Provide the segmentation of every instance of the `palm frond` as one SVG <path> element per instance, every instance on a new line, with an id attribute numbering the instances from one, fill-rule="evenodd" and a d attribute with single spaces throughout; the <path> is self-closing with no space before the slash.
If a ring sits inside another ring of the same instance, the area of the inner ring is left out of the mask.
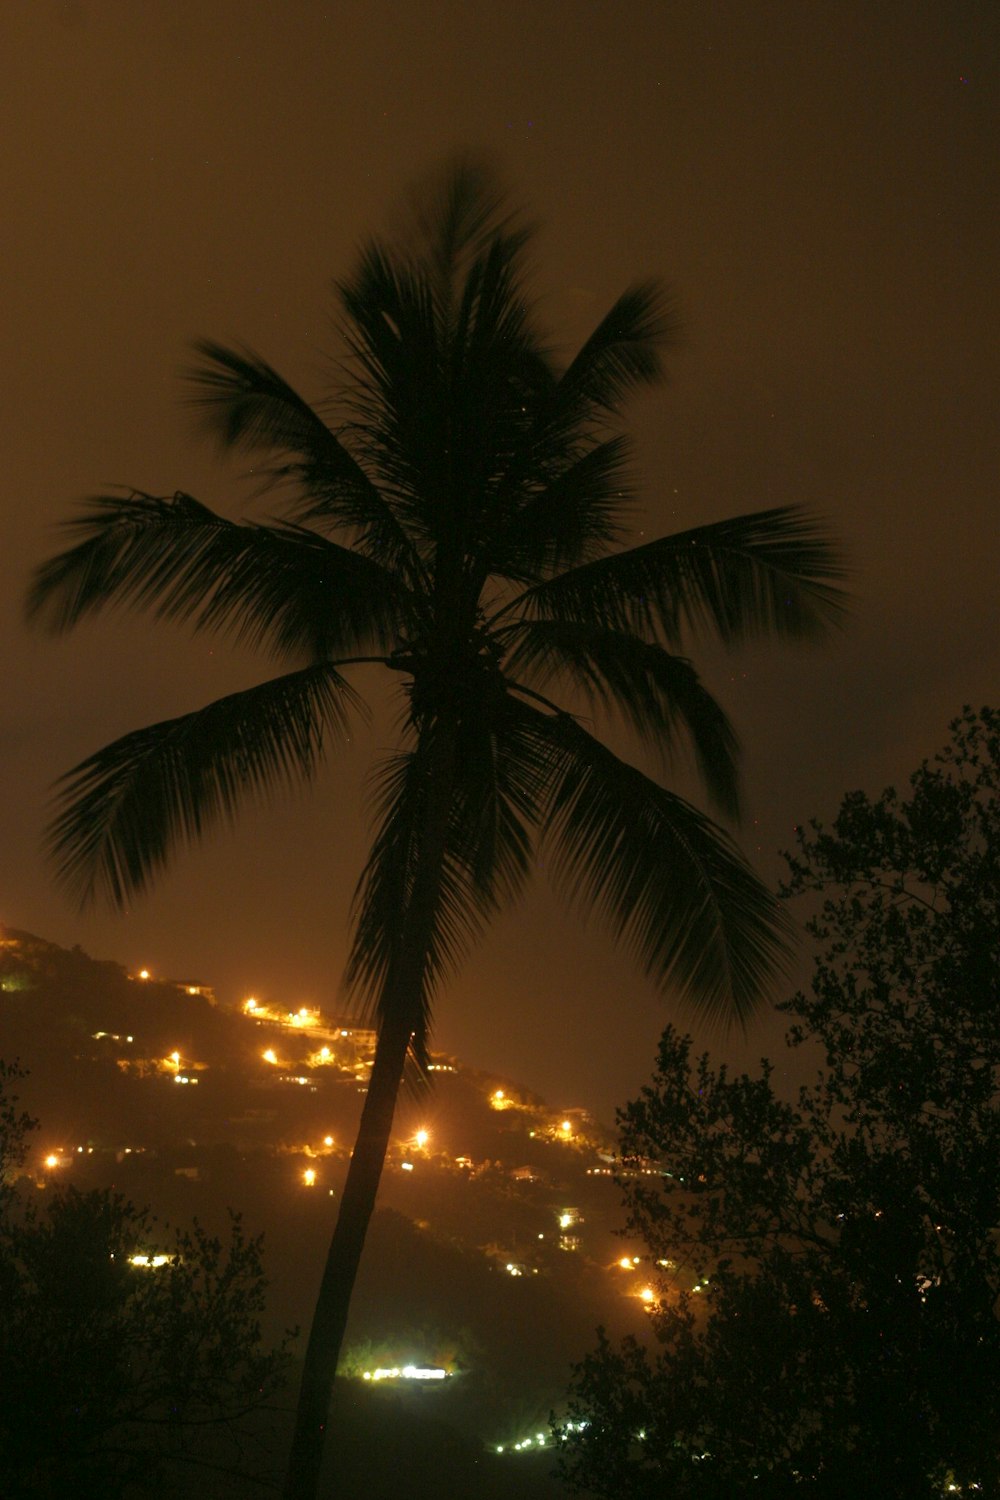
<path id="1" fill-rule="evenodd" d="M 459 728 L 446 835 L 434 896 L 435 908 L 426 936 L 421 993 L 421 1018 L 415 1034 L 415 1052 L 428 1033 L 433 999 L 440 981 L 457 967 L 490 918 L 519 895 L 532 871 L 534 837 L 550 782 L 550 752 L 532 735 L 524 737 L 520 713 L 502 698 L 495 705 L 492 717 L 474 714 Z M 386 759 L 374 779 L 377 832 L 355 895 L 353 943 L 345 973 L 345 984 L 380 1024 L 396 996 L 391 980 L 421 862 L 426 858 L 425 817 L 430 784 L 428 743 L 419 740 L 414 748 Z"/>
<path id="2" fill-rule="evenodd" d="M 529 478 L 534 481 L 540 472 L 541 482 L 517 488 L 515 503 L 510 505 L 505 516 L 494 516 L 494 534 L 486 556 L 489 572 L 527 583 L 548 573 L 596 559 L 624 536 L 624 513 L 632 494 L 626 473 L 629 445 L 623 436 L 616 436 L 571 456 L 565 466 L 548 476 L 540 464 Z"/>
<path id="3" fill-rule="evenodd" d="M 422 837 L 427 791 L 426 757 L 420 747 L 388 757 L 375 777 L 378 823 L 375 837 L 355 893 L 353 941 L 344 974 L 345 986 L 358 997 L 367 1016 L 382 1026 L 392 1005 L 400 1003 L 400 989 L 393 981 L 403 961 L 405 921 L 426 847 Z M 489 904 L 469 879 L 467 870 L 450 847 L 432 874 L 432 902 L 421 944 L 418 1002 L 408 1019 L 413 1031 L 413 1051 L 419 1062 L 424 1057 L 430 1029 L 433 998 L 441 979 L 455 968 L 482 927 Z"/>
<path id="4" fill-rule="evenodd" d="M 702 683 L 692 663 L 638 637 L 571 620 L 521 621 L 507 636 L 511 651 L 504 668 L 510 679 L 537 674 L 542 684 L 554 678 L 568 681 L 594 705 L 625 722 L 670 765 L 677 754 L 679 733 L 687 739 L 694 753 L 698 772 L 714 805 L 728 817 L 739 817 L 739 741 L 723 709 Z"/>
<path id="5" fill-rule="evenodd" d="M 721 521 L 670 536 L 586 564 L 529 589 L 515 604 L 526 612 L 546 618 L 603 619 L 610 627 L 644 635 L 657 632 L 671 645 L 680 643 L 684 629 L 712 631 L 729 644 L 768 634 L 795 639 L 814 637 L 844 621 L 848 599 L 840 584 L 847 573 L 838 548 L 825 523 L 796 507 L 782 507 Z"/>
<path id="6" fill-rule="evenodd" d="M 229 348 L 211 340 L 200 340 L 193 345 L 200 359 L 183 373 L 196 392 L 188 399 L 201 415 L 205 429 L 226 449 L 261 451 L 286 458 L 271 468 L 272 478 L 294 480 L 303 498 L 294 513 L 302 520 L 323 520 L 356 532 L 361 549 L 389 567 L 403 568 L 414 563 L 411 544 L 392 507 L 350 449 L 305 400 L 271 366 L 251 349 Z"/>
<path id="7" fill-rule="evenodd" d="M 132 732 L 87 758 L 61 779 L 47 841 L 60 880 L 83 905 L 101 890 L 118 908 L 143 891 L 165 865 L 177 844 L 194 842 L 215 823 L 233 820 L 241 800 L 264 797 L 295 778 L 310 779 L 329 742 L 346 738 L 349 710 L 361 707 L 359 698 L 333 667 L 313 666 L 223 698 L 195 712 Z"/>
<path id="8" fill-rule="evenodd" d="M 286 653 L 303 652 L 317 658 L 391 646 L 407 617 L 409 594 L 394 574 L 367 557 L 300 527 L 241 525 L 223 518 L 182 492 L 165 499 L 135 492 L 123 496 L 95 496 L 65 528 L 82 539 L 38 568 L 26 602 L 29 617 L 60 633 L 106 608 L 127 605 L 153 610 L 158 616 L 192 622 L 195 628 L 226 631 L 242 642 Z"/>
<path id="9" fill-rule="evenodd" d="M 393 508 L 415 543 L 429 539 L 423 501 L 427 493 L 440 493 L 445 477 L 448 421 L 447 384 L 443 353 L 439 345 L 431 291 L 418 269 L 393 260 L 385 247 L 374 241 L 363 248 L 352 277 L 336 287 L 344 311 L 343 332 L 350 353 L 355 381 L 344 401 L 354 417 L 353 437 L 367 468 L 377 476 L 381 489 L 392 496 Z"/>
<path id="10" fill-rule="evenodd" d="M 416 228 L 416 256 L 426 266 L 442 333 L 447 332 L 463 281 L 471 265 L 487 254 L 492 246 L 502 245 L 508 261 L 514 262 L 530 234 L 530 227 L 518 223 L 507 191 L 492 163 L 467 153 L 433 173 L 411 197 L 411 215 Z"/>
<path id="11" fill-rule="evenodd" d="M 790 923 L 777 901 L 746 864 L 733 842 L 703 814 L 612 754 L 566 715 L 548 716 L 526 703 L 522 712 L 552 757 L 551 799 L 543 835 L 553 847 L 556 884 L 584 909 L 596 911 L 659 988 L 676 990 L 701 1013 L 718 1020 L 744 1022 L 753 1014 L 788 957 Z"/>
<path id="12" fill-rule="evenodd" d="M 620 296 L 573 359 L 560 380 L 555 398 L 562 421 L 572 412 L 579 418 L 602 413 L 617 413 L 637 388 L 657 383 L 663 375 L 660 350 L 675 337 L 678 325 L 663 288 L 655 281 L 633 285 Z"/>

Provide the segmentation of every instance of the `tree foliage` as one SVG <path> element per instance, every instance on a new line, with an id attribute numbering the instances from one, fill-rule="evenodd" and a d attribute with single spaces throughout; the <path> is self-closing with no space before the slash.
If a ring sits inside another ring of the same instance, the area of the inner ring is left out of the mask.
<path id="1" fill-rule="evenodd" d="M 48 1187 L 43 1194 L 24 1178 L 6 1182 L 0 1208 L 0 1465 L 4 1496 L 59 1500 L 68 1494 L 112 1500 L 123 1493 L 156 1493 L 167 1465 L 240 1472 L 244 1467 L 245 1419 L 266 1404 L 284 1382 L 286 1350 L 265 1348 L 260 1324 L 266 1287 L 260 1237 L 250 1237 L 235 1214 L 225 1241 L 198 1224 L 170 1231 L 114 1191 Z M 0 1166 L 10 1179 L 24 1159 L 25 1133 L 32 1123 L 16 1109 L 17 1070 L 0 1065 Z"/>
<path id="2" fill-rule="evenodd" d="M 818 947 L 810 996 L 799 994 L 780 1007 L 791 1020 L 789 1070 L 816 1057 L 821 1068 L 792 1103 L 782 1096 L 770 1063 L 754 1078 L 691 1058 L 690 1042 L 668 1027 L 652 1083 L 620 1113 L 622 1163 L 657 1163 L 663 1175 L 622 1178 L 631 1231 L 680 1269 L 661 1285 L 649 1342 L 630 1340 L 615 1350 L 605 1338 L 574 1374 L 572 1416 L 583 1428 L 566 1429 L 564 1469 L 572 1484 L 618 1500 L 651 1496 L 896 1496 L 910 1500 L 951 1492 L 996 1494 L 1000 1485 L 1000 1025 L 1000 713 L 986 709 L 956 719 L 948 749 L 913 774 L 908 795 L 847 795 L 832 828 L 800 829 L 785 893 L 812 904 L 807 928 Z"/>

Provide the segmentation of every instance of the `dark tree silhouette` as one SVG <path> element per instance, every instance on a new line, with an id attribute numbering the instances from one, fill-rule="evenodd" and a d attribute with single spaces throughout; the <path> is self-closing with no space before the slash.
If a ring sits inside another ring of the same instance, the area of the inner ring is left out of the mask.
<path id="1" fill-rule="evenodd" d="M 51 1500 L 68 1495 L 115 1500 L 124 1495 L 161 1493 L 165 1476 L 219 1471 L 249 1484 L 269 1484 L 246 1460 L 253 1418 L 286 1383 L 289 1357 L 285 1345 L 270 1351 L 263 1344 L 260 1323 L 266 1287 L 260 1238 L 247 1235 L 238 1216 L 232 1216 L 228 1240 L 216 1239 L 197 1223 L 171 1231 L 116 1192 L 56 1187 L 41 1194 L 19 1175 L 33 1121 L 16 1107 L 20 1069 L 0 1061 L 0 1441 L 0 1470 L 4 1500 Z M 134 1258 L 160 1251 L 164 1263 L 142 1266 Z"/>
<path id="2" fill-rule="evenodd" d="M 681 651 L 689 630 L 705 630 L 730 643 L 758 635 L 813 636 L 842 613 L 838 563 L 823 527 L 794 509 L 770 509 L 625 549 L 627 447 L 616 423 L 630 393 L 656 381 L 672 321 L 654 284 L 626 290 L 565 369 L 557 366 L 535 326 L 521 282 L 526 233 L 510 216 L 490 174 L 460 163 L 420 199 L 409 243 L 370 242 L 337 290 L 347 354 L 323 417 L 254 352 L 201 343 L 194 398 L 222 445 L 267 453 L 290 499 L 285 522 L 235 525 L 186 494 L 99 496 L 71 523 L 77 543 L 37 571 L 29 613 L 59 631 L 112 604 L 126 603 L 247 641 L 294 665 L 282 675 L 188 715 L 127 735 L 69 772 L 50 837 L 63 880 L 83 898 L 100 889 L 117 904 L 145 888 L 178 843 L 198 837 L 246 797 L 314 773 L 361 705 L 344 672 L 354 664 L 378 662 L 396 678 L 403 702 L 401 747 L 376 771 L 378 827 L 357 891 L 347 983 L 378 1017 L 377 1054 L 306 1355 L 288 1496 L 314 1494 L 337 1355 L 407 1055 L 424 1060 L 433 994 L 485 922 L 523 888 L 540 840 L 567 895 L 599 913 L 652 979 L 722 1016 L 747 1017 L 784 951 L 780 911 L 726 836 L 697 809 L 608 750 L 563 703 L 613 711 L 668 764 L 680 743 L 691 746 L 710 799 L 727 816 L 738 812 L 737 741 L 729 722 Z"/>
<path id="3" fill-rule="evenodd" d="M 792 1103 L 781 1095 L 766 1061 L 759 1076 L 734 1076 L 691 1058 L 690 1041 L 667 1028 L 652 1083 L 620 1113 L 622 1156 L 656 1161 L 663 1175 L 623 1178 L 630 1230 L 645 1240 L 651 1260 L 675 1265 L 651 1314 L 656 1343 L 601 1344 L 576 1370 L 562 1468 L 573 1489 L 609 1500 L 642 1500 L 667 1494 L 680 1500 L 878 1500 L 935 1500 L 948 1494 L 1000 1494 L 1000 1031 L 1000 712 L 984 709 L 954 721 L 950 746 L 912 775 L 909 795 L 846 796 L 833 827 L 801 829 L 787 893 L 809 899 L 816 950 L 812 990 L 779 1006 L 790 1019 L 789 1046 L 808 1045 L 823 1063 Z M 698 1296 L 677 1288 L 696 1279 Z"/>

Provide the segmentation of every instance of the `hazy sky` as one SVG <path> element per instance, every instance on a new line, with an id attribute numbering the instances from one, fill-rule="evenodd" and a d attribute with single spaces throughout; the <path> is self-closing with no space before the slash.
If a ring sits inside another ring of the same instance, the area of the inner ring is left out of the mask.
<path id="1" fill-rule="evenodd" d="M 855 566 L 856 608 L 847 634 L 818 649 L 695 654 L 743 733 L 749 810 L 740 838 L 768 880 L 797 820 L 832 814 L 844 789 L 897 782 L 942 743 L 961 704 L 998 701 L 997 175 L 999 8 L 987 0 L 330 0 L 8 0 L 0 9 L 3 317 L 0 321 L 3 421 L 0 919 L 102 957 L 213 983 L 221 997 L 332 1003 L 344 954 L 349 901 L 364 847 L 363 769 L 389 733 L 384 720 L 305 795 L 246 813 L 238 829 L 182 856 L 151 896 L 125 915 L 74 911 L 54 888 L 40 852 L 48 789 L 57 775 L 110 738 L 266 676 L 259 661 L 135 616 L 110 616 L 58 642 L 26 632 L 20 604 L 30 569 L 58 543 L 51 528 L 83 496 L 115 483 L 166 493 L 181 488 L 235 517 L 253 504 L 248 486 L 195 436 L 176 378 L 192 337 L 249 342 L 307 395 L 322 395 L 322 351 L 330 345 L 330 278 L 347 270 L 360 238 L 388 223 L 406 185 L 458 147 L 489 151 L 541 227 L 534 260 L 543 320 L 570 352 L 630 280 L 656 273 L 672 284 L 686 331 L 666 388 L 636 402 L 632 418 L 649 535 L 776 504 L 801 501 L 833 521 Z M 560 912 L 541 881 L 527 904 L 504 920 L 438 1005 L 436 1044 L 547 1092 L 554 1106 L 589 1105 L 607 1116 L 647 1078 L 669 1010 L 600 935 Z M 765 1019 L 733 1056 L 773 1049 L 781 1027 Z"/>

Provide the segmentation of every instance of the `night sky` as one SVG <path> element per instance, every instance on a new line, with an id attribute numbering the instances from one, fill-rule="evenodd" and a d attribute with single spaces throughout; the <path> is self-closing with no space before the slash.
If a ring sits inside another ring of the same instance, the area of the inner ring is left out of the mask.
<path id="1" fill-rule="evenodd" d="M 848 787 L 880 791 L 941 745 L 962 703 L 996 703 L 1000 649 L 997 573 L 998 8 L 993 0 L 365 0 L 10 0 L 0 8 L 3 319 L 2 716 L 0 723 L 0 920 L 99 956 L 214 985 L 219 995 L 333 1005 L 346 945 L 348 903 L 364 849 L 363 769 L 390 732 L 386 715 L 306 793 L 246 812 L 239 827 L 180 857 L 149 898 L 124 915 L 74 911 L 54 886 L 40 853 L 49 787 L 59 773 L 114 736 L 261 679 L 264 662 L 134 615 L 110 615 L 59 641 L 27 632 L 20 605 L 31 568 L 60 544 L 52 528 L 85 495 L 118 483 L 165 494 L 181 488 L 231 516 L 268 508 L 196 435 L 176 377 L 193 337 L 248 342 L 309 397 L 323 396 L 322 353 L 332 346 L 330 280 L 350 267 L 359 240 L 388 225 L 409 183 L 459 148 L 489 152 L 541 228 L 534 259 L 541 318 L 569 354 L 629 282 L 653 274 L 671 284 L 685 329 L 665 387 L 637 400 L 631 414 L 648 536 L 772 505 L 801 502 L 832 521 L 851 560 L 856 602 L 849 630 L 816 649 L 761 648 L 734 656 L 691 648 L 744 738 L 748 814 L 739 837 L 770 881 L 798 820 L 830 816 Z M 438 1004 L 435 1045 L 543 1091 L 555 1107 L 589 1106 L 606 1117 L 648 1077 L 663 1021 L 688 1017 L 653 993 L 601 936 L 560 910 L 541 877 L 526 904 L 503 919 Z M 739 1060 L 775 1050 L 782 1023 L 765 1017 L 744 1041 L 696 1034 Z"/>

